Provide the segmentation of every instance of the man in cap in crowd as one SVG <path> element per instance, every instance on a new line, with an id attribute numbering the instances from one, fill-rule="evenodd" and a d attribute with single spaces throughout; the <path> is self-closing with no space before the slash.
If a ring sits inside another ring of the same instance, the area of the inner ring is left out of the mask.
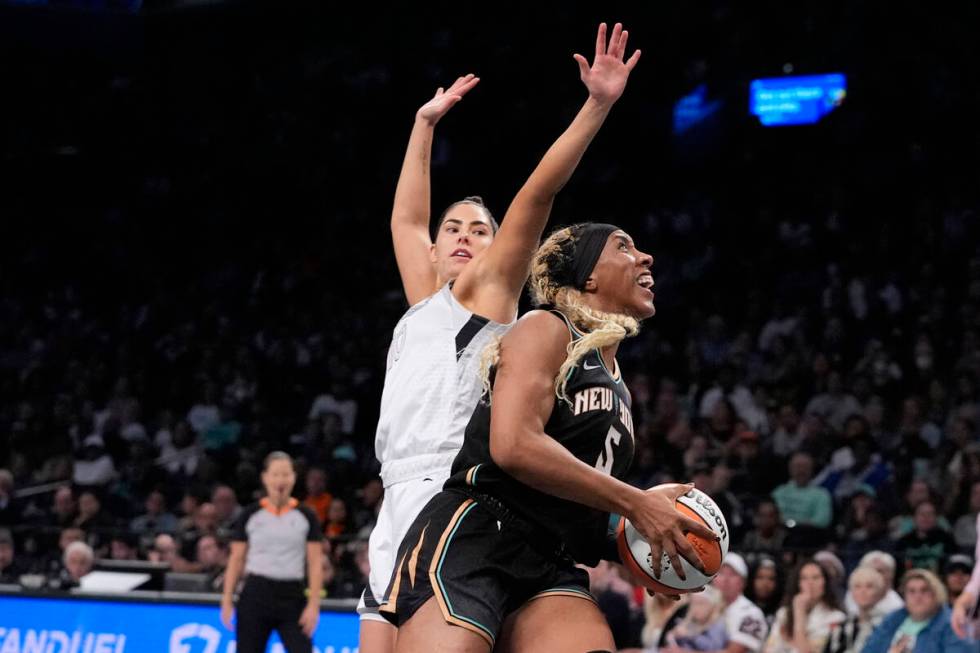
<path id="1" fill-rule="evenodd" d="M 962 594 L 970 579 L 974 564 L 973 560 L 970 556 L 963 554 L 954 554 L 948 558 L 943 568 L 943 581 L 947 589 L 949 602 L 951 606 L 955 603 L 956 599 Z"/>

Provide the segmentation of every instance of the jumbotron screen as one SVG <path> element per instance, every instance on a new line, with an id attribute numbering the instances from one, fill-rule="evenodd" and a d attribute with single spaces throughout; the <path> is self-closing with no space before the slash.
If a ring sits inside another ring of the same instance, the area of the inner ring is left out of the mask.
<path id="1" fill-rule="evenodd" d="M 810 124 L 817 122 L 842 104 L 846 96 L 846 76 L 841 73 L 756 79 L 750 83 L 750 112 L 758 117 L 763 127 Z"/>

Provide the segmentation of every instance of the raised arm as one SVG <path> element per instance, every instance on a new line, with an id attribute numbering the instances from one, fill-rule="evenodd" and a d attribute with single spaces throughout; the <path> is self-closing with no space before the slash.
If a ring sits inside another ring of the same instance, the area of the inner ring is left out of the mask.
<path id="1" fill-rule="evenodd" d="M 683 533 L 684 529 L 714 539 L 714 533 L 702 524 L 682 515 L 674 507 L 675 499 L 691 488 L 677 484 L 646 491 L 639 490 L 583 462 L 557 441 L 546 434 L 544 428 L 556 401 L 554 380 L 565 357 L 569 336 L 565 324 L 547 312 L 533 311 L 521 319 L 503 339 L 492 395 L 490 438 L 490 456 L 500 468 L 521 482 L 540 491 L 601 510 L 627 516 L 650 543 L 656 560 L 665 550 L 682 578 L 684 573 L 677 555 L 681 554 L 697 567 L 702 568 L 702 563 Z"/>
<path id="2" fill-rule="evenodd" d="M 408 303 L 413 305 L 435 291 L 436 274 L 430 259 L 431 239 L 429 231 L 430 209 L 430 164 L 432 143 L 435 124 L 480 81 L 472 74 L 457 79 L 448 90 L 438 89 L 434 97 L 421 107 L 417 112 L 396 189 L 391 219 L 391 227 L 394 249 L 399 270 Z"/>
<path id="3" fill-rule="evenodd" d="M 593 63 L 590 67 L 586 58 L 578 54 L 573 55 L 579 66 L 581 78 L 589 92 L 588 98 L 570 125 L 550 148 L 515 197 L 507 211 L 492 245 L 463 271 L 454 288 L 456 295 L 470 310 L 489 317 L 503 316 L 506 322 L 514 314 L 521 289 L 526 280 L 531 259 L 549 217 L 554 198 L 570 178 L 592 140 L 601 127 L 613 105 L 623 93 L 629 75 L 640 58 L 640 50 L 624 61 L 628 34 L 618 22 L 614 27 L 607 43 L 606 26 L 604 22 L 599 26 Z"/>

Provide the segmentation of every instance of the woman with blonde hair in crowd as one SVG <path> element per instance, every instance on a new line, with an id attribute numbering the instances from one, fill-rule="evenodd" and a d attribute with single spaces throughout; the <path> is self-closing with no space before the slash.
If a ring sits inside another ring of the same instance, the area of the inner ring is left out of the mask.
<path id="1" fill-rule="evenodd" d="M 841 627 L 832 630 L 824 653 L 860 653 L 872 632 L 884 619 L 885 615 L 877 612 L 875 608 L 884 596 L 887 590 L 884 577 L 872 567 L 857 567 L 848 579 L 848 587 L 857 607 L 857 612 L 849 617 Z"/>
<path id="2" fill-rule="evenodd" d="M 913 569 L 905 574 L 901 586 L 906 607 L 889 614 L 873 632 L 861 653 L 976 653 L 977 644 L 958 637 L 951 627 L 949 609 L 946 605 L 947 597 L 946 589 L 936 575 L 925 569 Z"/>
<path id="3" fill-rule="evenodd" d="M 846 620 L 846 616 L 839 606 L 837 597 L 833 592 L 831 582 L 824 567 L 814 560 L 806 560 L 794 572 L 789 583 L 783 605 L 777 613 L 775 622 L 763 649 L 764 653 L 821 653 L 825 647 L 832 629 L 838 626 Z"/>
<path id="4" fill-rule="evenodd" d="M 709 585 L 700 593 L 692 594 L 686 616 L 666 634 L 666 645 L 658 650 L 662 653 L 677 653 L 689 651 L 717 651 L 724 650 L 728 642 L 725 620 L 723 614 L 725 606 L 720 591 Z"/>

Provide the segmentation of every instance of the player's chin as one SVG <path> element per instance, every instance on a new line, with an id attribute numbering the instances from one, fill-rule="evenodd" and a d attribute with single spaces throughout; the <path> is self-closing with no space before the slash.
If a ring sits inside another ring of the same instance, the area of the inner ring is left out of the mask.
<path id="1" fill-rule="evenodd" d="M 653 293 L 645 289 L 641 288 L 635 297 L 629 312 L 638 320 L 643 320 L 652 317 L 656 312 Z"/>

